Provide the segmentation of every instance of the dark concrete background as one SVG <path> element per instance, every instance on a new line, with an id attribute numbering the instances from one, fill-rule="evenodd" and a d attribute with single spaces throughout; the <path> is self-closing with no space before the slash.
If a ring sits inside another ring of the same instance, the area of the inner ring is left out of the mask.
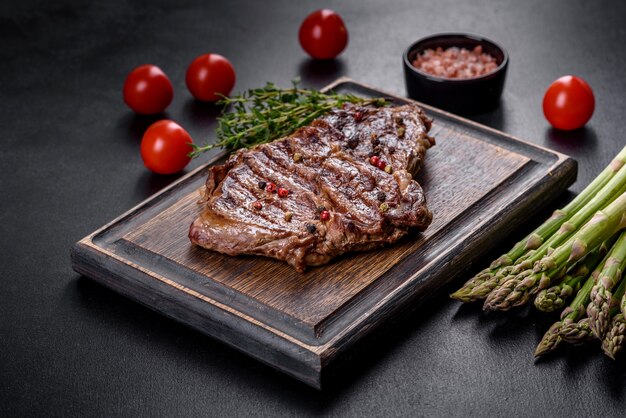
<path id="1" fill-rule="evenodd" d="M 138 147 L 142 132 L 154 119 L 135 116 L 122 104 L 121 89 L 126 73 L 139 64 L 153 63 L 164 69 L 174 84 L 175 98 L 166 115 L 184 125 L 198 143 L 211 139 L 217 109 L 193 102 L 183 83 L 186 65 L 200 53 L 215 52 L 228 56 L 237 70 L 237 90 L 258 86 L 269 80 L 285 86 L 298 73 L 306 86 L 321 87 L 342 74 L 394 93 L 404 94 L 400 53 L 413 40 L 434 32 L 465 31 L 481 34 L 500 42 L 510 53 L 509 76 L 500 108 L 473 119 L 532 142 L 572 155 L 579 161 L 579 180 L 571 190 L 579 192 L 626 142 L 621 125 L 626 114 L 625 2 L 548 1 L 362 1 L 290 2 L 286 1 L 150 2 L 13 1 L 0 3 L 0 258 L 0 416 L 57 416 L 324 415 L 373 416 L 623 416 L 626 388 L 625 359 L 612 363 L 595 345 L 563 351 L 539 363 L 533 363 L 532 350 L 553 319 L 524 310 L 505 315 L 482 315 L 479 307 L 462 307 L 443 293 L 394 326 L 392 335 L 371 344 L 370 354 L 343 375 L 333 390 L 321 394 L 212 340 L 160 316 L 72 272 L 68 252 L 73 243 L 177 178 L 152 175 L 141 164 Z M 542 93 L 552 80 L 570 72 L 584 77 L 594 89 L 597 101 L 596 113 L 585 129 L 565 134 L 550 129 L 541 112 Z M 341 13 L 350 33 L 350 45 L 338 61 L 320 64 L 309 60 L 296 42 L 299 23 L 309 12 L 325 5 Z"/>

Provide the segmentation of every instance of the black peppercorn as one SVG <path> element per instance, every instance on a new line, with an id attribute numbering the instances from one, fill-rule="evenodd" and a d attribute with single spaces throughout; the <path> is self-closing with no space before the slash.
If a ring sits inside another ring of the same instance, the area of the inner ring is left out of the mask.
<path id="1" fill-rule="evenodd" d="M 326 210 L 325 206 L 318 206 L 316 209 L 316 210 L 318 214 Z"/>
<path id="2" fill-rule="evenodd" d="M 316 226 L 312 224 L 307 224 L 306 227 L 308 232 L 312 234 L 314 234 L 316 231 Z"/>
<path id="3" fill-rule="evenodd" d="M 384 202 L 386 199 L 386 194 L 384 192 L 380 192 L 377 194 L 377 198 L 380 202 Z"/>
<path id="4" fill-rule="evenodd" d="M 347 145 L 350 149 L 354 149 L 355 148 L 358 146 L 359 140 L 356 138 L 352 138 L 348 140 Z"/>
<path id="5" fill-rule="evenodd" d="M 265 181 L 259 181 L 258 183 L 258 187 L 263 190 L 263 188 L 264 190 L 267 184 Z"/>

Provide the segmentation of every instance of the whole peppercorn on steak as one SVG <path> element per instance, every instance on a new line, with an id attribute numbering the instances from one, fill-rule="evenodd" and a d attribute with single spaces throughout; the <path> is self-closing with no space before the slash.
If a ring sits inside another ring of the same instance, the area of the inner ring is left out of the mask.
<path id="1" fill-rule="evenodd" d="M 432 121 L 415 105 L 375 108 L 346 104 L 343 108 L 334 110 L 285 138 L 236 152 L 222 165 L 210 167 L 202 201 L 203 211 L 190 227 L 189 237 L 192 242 L 202 247 L 230 255 L 248 254 L 261 255 L 285 261 L 300 272 L 309 266 L 321 265 L 344 253 L 374 249 L 395 242 L 412 230 L 425 230 L 431 222 L 432 216 L 426 205 L 423 189 L 413 178 L 425 156 L 425 151 L 435 143 L 428 134 Z"/>

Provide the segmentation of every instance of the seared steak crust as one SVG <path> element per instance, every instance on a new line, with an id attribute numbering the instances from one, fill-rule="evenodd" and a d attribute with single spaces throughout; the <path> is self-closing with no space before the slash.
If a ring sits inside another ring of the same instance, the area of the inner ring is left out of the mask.
<path id="1" fill-rule="evenodd" d="M 303 271 L 307 265 L 321 265 L 344 252 L 369 250 L 396 241 L 412 228 L 423 230 L 430 224 L 432 216 L 426 206 L 422 188 L 412 178 L 418 169 L 427 149 L 435 143 L 427 134 L 431 122 L 418 107 L 413 105 L 385 108 L 374 108 L 346 105 L 300 129 L 286 138 L 237 152 L 223 165 L 211 167 L 203 195 L 204 210 L 190 227 L 189 236 L 194 244 L 229 255 L 250 254 L 262 255 L 286 261 L 298 271 Z M 290 192 L 285 198 L 269 190 L 264 184 L 272 183 Z M 386 171 L 371 164 L 369 158 L 374 155 L 393 168 Z M 322 211 L 328 211 L 328 220 L 322 220 Z"/>

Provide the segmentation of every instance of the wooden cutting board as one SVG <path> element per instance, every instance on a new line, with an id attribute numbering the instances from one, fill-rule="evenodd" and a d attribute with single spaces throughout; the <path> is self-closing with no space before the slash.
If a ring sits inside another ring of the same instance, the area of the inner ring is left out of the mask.
<path id="1" fill-rule="evenodd" d="M 223 153 L 74 245 L 70 256 L 75 270 L 169 317 L 173 318 L 244 352 L 316 388 L 320 388 L 327 369 L 346 358 L 343 354 L 358 348 L 358 342 L 392 317 L 412 308 L 422 299 L 465 272 L 475 262 L 486 265 L 481 256 L 492 249 L 575 180 L 577 168 L 575 161 L 564 155 L 524 142 L 498 131 L 422 104 L 434 122 L 431 132 L 438 144 L 429 150 L 424 165 L 416 179 L 424 187 L 428 204 L 434 215 L 433 224 L 423 233 L 413 233 L 398 244 L 381 250 L 346 255 L 325 266 L 310 269 L 302 275 L 283 262 L 256 256 L 229 257 L 193 246 L 187 238 L 188 228 L 200 211 L 198 191 L 205 181 L 208 165 L 223 162 Z M 392 96 L 347 79 L 341 79 L 327 87 L 339 92 L 366 96 Z M 396 103 L 407 103 L 408 99 L 393 97 Z"/>

